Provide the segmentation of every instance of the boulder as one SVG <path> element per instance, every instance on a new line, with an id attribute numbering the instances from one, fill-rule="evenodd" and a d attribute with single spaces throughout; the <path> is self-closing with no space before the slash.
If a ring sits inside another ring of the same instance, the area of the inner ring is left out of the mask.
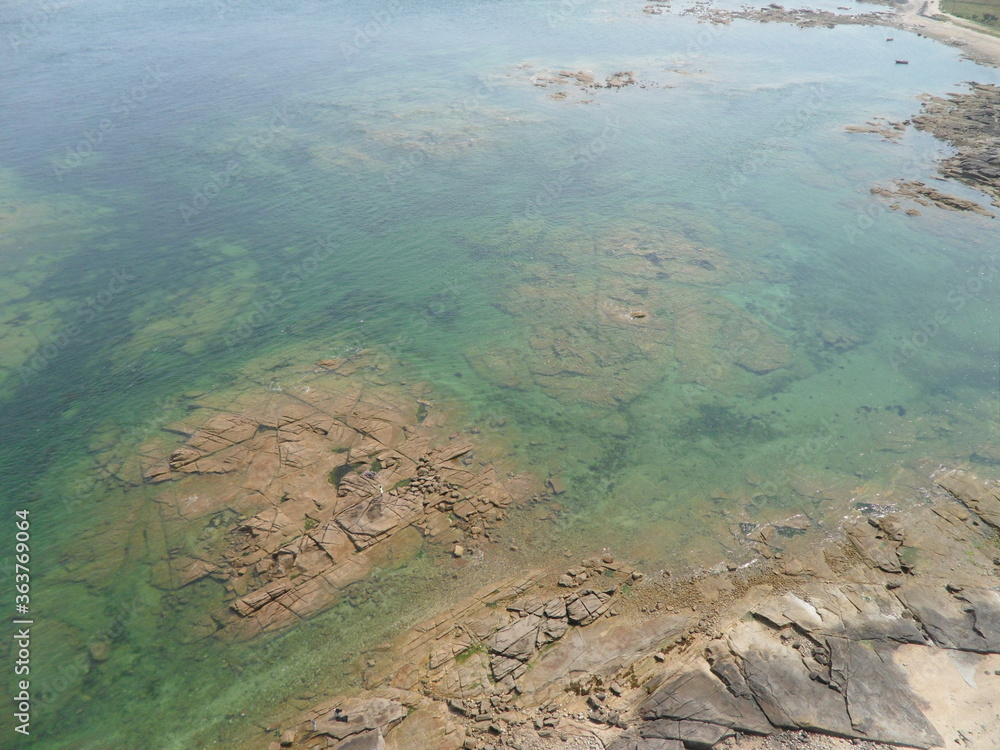
<path id="1" fill-rule="evenodd" d="M 535 615 L 527 615 L 516 620 L 493 635 L 487 642 L 487 646 L 492 653 L 498 654 L 521 661 L 527 661 L 535 652 L 537 635 L 540 627 L 543 623 L 544 619 Z"/>
<path id="2" fill-rule="evenodd" d="M 612 595 L 605 592 L 598 592 L 587 590 L 567 601 L 567 618 L 572 624 L 587 625 L 594 621 L 610 607 Z"/>
<path id="3" fill-rule="evenodd" d="M 901 573 L 902 569 L 896 551 L 899 545 L 884 538 L 879 538 L 878 530 L 863 520 L 856 519 L 844 523 L 844 529 L 851 544 L 869 565 L 891 573 Z"/>

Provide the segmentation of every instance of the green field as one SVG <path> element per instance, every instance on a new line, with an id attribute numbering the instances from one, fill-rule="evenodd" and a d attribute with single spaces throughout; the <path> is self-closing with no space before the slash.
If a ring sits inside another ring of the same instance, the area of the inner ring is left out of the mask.
<path id="1" fill-rule="evenodd" d="M 1000 29 L 1000 0 L 942 0 L 941 9 L 946 13 L 980 23 L 995 29 Z"/>

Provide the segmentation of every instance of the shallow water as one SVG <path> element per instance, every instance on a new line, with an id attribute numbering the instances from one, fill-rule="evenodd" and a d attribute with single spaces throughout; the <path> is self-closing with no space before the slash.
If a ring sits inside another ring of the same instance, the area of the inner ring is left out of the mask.
<path id="1" fill-rule="evenodd" d="M 281 387 L 281 368 L 367 348 L 383 352 L 407 381 L 422 380 L 508 447 L 512 465 L 563 479 L 569 489 L 542 525 L 515 517 L 506 533 L 532 564 L 603 545 L 648 567 L 701 565 L 744 553 L 727 532 L 735 521 L 761 522 L 804 510 L 822 527 L 859 500 L 907 501 L 915 478 L 934 465 L 997 453 L 997 231 L 994 220 L 928 208 L 918 218 L 887 210 L 868 190 L 896 178 L 930 180 L 946 146 L 911 132 L 896 144 L 842 130 L 877 115 L 899 121 L 918 111 L 920 94 L 956 91 L 965 79 L 996 83 L 1000 76 L 916 35 L 862 27 L 810 30 L 742 22 L 715 28 L 677 15 L 646 17 L 640 3 L 399 4 L 222 2 L 213 4 L 8 4 L 3 11 L 0 276 L 4 511 L 28 506 L 32 513 L 37 747 L 230 747 L 324 691 L 356 686 L 364 651 L 421 615 L 410 606 L 418 591 L 432 610 L 503 570 L 503 553 L 458 577 L 428 556 L 358 586 L 339 606 L 294 631 L 248 647 L 186 641 L 186 627 L 195 611 L 222 604 L 222 589 L 208 580 L 169 595 L 149 585 L 153 554 L 141 531 L 156 515 L 145 492 L 96 479 L 94 462 L 113 448 L 123 453 L 185 414 L 185 395 L 244 387 L 249 379 Z M 559 70 L 633 71 L 641 86 L 586 92 L 532 82 Z M 85 653 L 95 639 L 113 642 L 113 657 L 98 666 Z M 762 351 L 783 365 L 758 375 Z M 939 189 L 988 202 L 950 182 Z"/>

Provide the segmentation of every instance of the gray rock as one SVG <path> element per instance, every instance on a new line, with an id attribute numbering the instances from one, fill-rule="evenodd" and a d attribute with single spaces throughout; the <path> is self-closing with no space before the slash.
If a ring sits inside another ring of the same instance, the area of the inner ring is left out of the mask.
<path id="1" fill-rule="evenodd" d="M 610 607 L 611 596 L 603 592 L 596 592 L 587 590 L 567 603 L 567 616 L 570 622 L 582 625 L 586 625 L 595 620 Z"/>
<path id="2" fill-rule="evenodd" d="M 876 528 L 863 521 L 849 521 L 844 524 L 844 528 L 850 542 L 869 565 L 879 568 L 887 572 L 898 573 L 902 571 L 896 552 L 898 544 L 877 536 L 878 532 Z"/>
<path id="3" fill-rule="evenodd" d="M 535 653 L 537 632 L 545 619 L 534 615 L 527 615 L 516 620 L 496 633 L 488 640 L 487 645 L 491 652 L 526 662 Z"/>
<path id="4" fill-rule="evenodd" d="M 606 750 L 684 750 L 684 746 L 682 742 L 678 740 L 655 738 L 644 738 L 635 736 L 632 732 L 627 732 L 614 740 L 607 746 Z"/>
<path id="5" fill-rule="evenodd" d="M 349 738 L 336 745 L 337 750 L 385 750 L 386 744 L 379 729 L 369 730 Z"/>
<path id="6" fill-rule="evenodd" d="M 874 524 L 888 537 L 890 541 L 901 543 L 905 542 L 905 530 L 897 514 L 890 514 L 874 521 Z"/>
<path id="7" fill-rule="evenodd" d="M 559 639 L 565 635 L 569 628 L 568 623 L 564 620 L 551 620 L 545 620 L 545 624 L 539 629 L 536 641 L 536 646 L 540 648 L 541 646 Z"/>
<path id="8" fill-rule="evenodd" d="M 958 597 L 967 601 L 972 610 L 975 631 L 983 637 L 990 652 L 995 653 L 1000 653 L 1000 594 L 993 590 L 965 588 Z"/>
<path id="9" fill-rule="evenodd" d="M 839 693 L 810 679 L 809 671 L 801 658 L 795 650 L 777 642 L 763 625 L 756 623 L 744 623 L 733 629 L 727 636 L 731 651 L 739 657 L 747 683 L 761 709 L 772 724 L 785 728 L 809 729 L 847 736 L 854 734 L 844 697 Z"/>
<path id="10" fill-rule="evenodd" d="M 962 591 L 962 599 L 949 593 L 942 587 L 912 585 L 899 588 L 896 593 L 904 604 L 924 626 L 930 636 L 939 647 L 985 653 L 996 652 L 1000 644 L 985 637 L 976 628 L 977 611 L 981 611 L 981 618 L 991 634 L 996 635 L 997 604 L 986 595 L 980 596 L 970 590 Z M 967 600 L 970 595 L 978 601 L 978 606 Z M 990 592 L 994 600 L 997 594 Z"/>
<path id="11" fill-rule="evenodd" d="M 987 523 L 994 528 L 1000 530 L 1000 490 L 995 483 L 989 483 L 981 481 L 971 473 L 953 469 L 937 479 L 937 483 Z"/>
<path id="12" fill-rule="evenodd" d="M 494 677 L 494 679 L 498 681 L 514 673 L 520 668 L 524 666 L 522 662 L 518 660 L 504 656 L 493 656 L 490 661 L 491 667 Z"/>
<path id="13" fill-rule="evenodd" d="M 544 615 L 549 618 L 558 619 L 565 619 L 567 615 L 567 609 L 565 601 L 561 598 L 557 597 L 550 600 L 545 604 L 544 611 Z"/>
<path id="14" fill-rule="evenodd" d="M 734 732 L 726 727 L 702 722 L 692 721 L 655 720 L 644 724 L 639 728 L 641 738 L 646 739 L 658 739 L 673 740 L 682 742 L 684 747 L 690 750 L 709 750 L 724 739 L 733 736 Z"/>
<path id="15" fill-rule="evenodd" d="M 710 723 L 757 734 L 770 734 L 774 728 L 754 701 L 736 696 L 729 692 L 721 681 L 710 674 L 698 671 L 680 675 L 663 686 L 641 705 L 640 714 L 645 720 L 658 719 L 691 720 Z"/>
<path id="16" fill-rule="evenodd" d="M 915 697 L 907 686 L 906 676 L 892 660 L 893 647 L 874 647 L 847 639 L 829 638 L 828 643 L 831 654 L 831 681 L 838 686 L 846 697 L 848 711 L 853 728 L 863 736 L 877 741 L 923 748 L 945 745 L 944 741 L 918 708 Z"/>
<path id="17" fill-rule="evenodd" d="M 712 665 L 711 670 L 727 687 L 730 693 L 739 698 L 753 700 L 753 696 L 747 683 L 735 660 L 731 655 L 717 659 Z"/>

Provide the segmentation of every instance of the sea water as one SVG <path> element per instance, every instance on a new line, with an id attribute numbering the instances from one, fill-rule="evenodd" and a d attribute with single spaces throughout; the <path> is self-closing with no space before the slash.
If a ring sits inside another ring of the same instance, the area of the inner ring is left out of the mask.
<path id="1" fill-rule="evenodd" d="M 330 611 L 289 632 L 244 646 L 190 639 L 191 619 L 200 608 L 225 604 L 221 587 L 209 579 L 172 594 L 151 587 L 153 555 L 144 535 L 156 519 L 155 492 L 117 484 L 98 467 L 111 450 L 122 456 L 185 414 L 190 397 L 239 387 L 282 388 L 288 368 L 367 349 L 384 352 L 407 381 L 421 381 L 506 446 L 511 467 L 561 479 L 567 490 L 530 522 L 514 513 L 505 535 L 533 563 L 558 563 L 564 551 L 609 550 L 649 569 L 694 567 L 748 554 L 729 533 L 736 522 L 761 523 L 804 512 L 822 527 L 861 501 L 907 503 L 937 464 L 991 462 L 997 454 L 998 233 L 994 219 L 908 204 L 920 217 L 889 209 L 869 188 L 911 178 L 988 206 L 985 197 L 958 184 L 934 182 L 935 164 L 950 148 L 912 129 L 895 142 L 843 130 L 877 116 L 898 122 L 918 113 L 921 95 L 960 90 L 962 81 L 998 82 L 997 72 L 961 59 L 958 51 L 909 33 L 857 26 L 809 30 L 744 22 L 715 27 L 676 13 L 645 15 L 641 2 L 219 2 L 7 3 L 0 18 L 0 206 L 0 401 L 3 508 L 11 554 L 14 510 L 31 510 L 34 742 L 43 748 L 236 747 L 322 696 L 358 687 L 367 649 L 498 573 L 501 567 L 445 571 L 430 553 L 359 584 Z M 597 80 L 629 70 L 638 84 L 616 90 L 543 83 L 560 72 L 591 71 Z M 528 374 L 516 382 L 484 364 L 497 351 Z M 111 658 L 96 663 L 87 650 L 96 641 L 111 643 Z M 781 366 L 753 364 L 770 350 Z"/>

